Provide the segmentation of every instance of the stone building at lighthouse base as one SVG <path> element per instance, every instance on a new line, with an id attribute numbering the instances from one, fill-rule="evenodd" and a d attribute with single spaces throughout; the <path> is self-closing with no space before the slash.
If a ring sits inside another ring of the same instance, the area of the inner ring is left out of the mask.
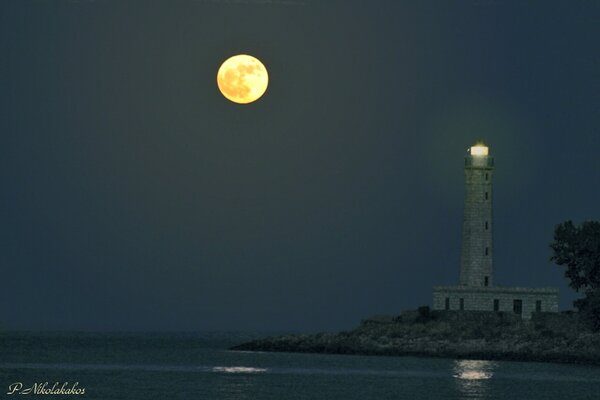
<path id="1" fill-rule="evenodd" d="M 484 311 L 499 311 L 519 314 L 525 319 L 530 319 L 532 312 L 558 312 L 558 289 L 552 288 L 494 287 L 480 287 L 476 288 L 463 286 L 438 286 L 433 288 L 433 310 L 461 310 Z"/>

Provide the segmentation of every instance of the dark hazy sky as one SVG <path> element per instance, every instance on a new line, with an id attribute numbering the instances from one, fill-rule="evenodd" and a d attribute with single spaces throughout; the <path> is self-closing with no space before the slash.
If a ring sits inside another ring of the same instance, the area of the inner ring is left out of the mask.
<path id="1" fill-rule="evenodd" d="M 494 204 L 495 283 L 507 286 L 559 286 L 562 309 L 569 308 L 574 297 L 558 267 L 548 262 L 554 225 L 562 221 L 600 219 L 600 3 L 594 1 L 510 2 L 491 0 L 455 1 L 141 1 L 37 1 L 1 1 L 0 6 L 0 244 L 0 325 L 9 329 L 194 330 L 258 329 L 326 330 L 349 328 L 368 315 L 390 313 L 431 303 L 431 286 L 458 283 L 463 191 L 463 156 L 476 139 L 486 140 L 496 161 Z M 249 53 L 261 59 L 271 74 L 268 91 L 259 102 L 242 107 L 226 101 L 216 89 L 216 71 L 223 60 L 236 53 Z"/>

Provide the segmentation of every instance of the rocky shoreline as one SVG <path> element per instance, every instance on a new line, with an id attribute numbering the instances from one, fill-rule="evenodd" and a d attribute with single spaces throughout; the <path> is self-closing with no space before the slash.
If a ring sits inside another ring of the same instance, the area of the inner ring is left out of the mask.
<path id="1" fill-rule="evenodd" d="M 260 339 L 235 346 L 230 350 L 344 354 L 394 356 L 418 356 L 469 359 L 548 362 L 600 365 L 600 332 L 592 332 L 578 317 L 576 313 L 535 313 L 531 320 L 523 320 L 514 314 L 499 312 L 451 311 L 430 311 L 428 307 L 422 307 L 415 311 L 406 311 L 397 316 L 387 316 L 373 317 L 362 321 L 358 327 L 348 332 L 288 335 Z"/>

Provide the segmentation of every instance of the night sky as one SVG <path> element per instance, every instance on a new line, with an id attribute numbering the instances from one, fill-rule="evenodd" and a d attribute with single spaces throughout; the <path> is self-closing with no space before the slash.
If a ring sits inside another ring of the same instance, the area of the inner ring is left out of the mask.
<path id="1" fill-rule="evenodd" d="M 470 144 L 483 138 L 495 159 L 494 192 L 495 284 L 505 286 L 560 287 L 562 309 L 568 309 L 575 298 L 559 267 L 548 262 L 554 225 L 570 218 L 576 222 L 600 219 L 600 2 L 408 1 L 226 0 L 184 1 L 37 1 L 1 1 L 0 6 L 0 220 L 0 326 L 9 329 L 142 330 L 343 330 L 374 314 L 391 314 L 431 303 L 431 287 L 458 284 L 463 192 L 463 159 Z M 218 92 L 215 72 L 225 59 L 239 52 L 258 57 L 269 70 L 270 86 L 259 102 L 236 106 Z"/>

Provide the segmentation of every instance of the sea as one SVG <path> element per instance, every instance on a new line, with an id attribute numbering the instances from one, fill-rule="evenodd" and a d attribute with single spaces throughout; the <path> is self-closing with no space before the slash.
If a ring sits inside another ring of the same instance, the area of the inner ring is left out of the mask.
<path id="1" fill-rule="evenodd" d="M 430 358 L 252 352 L 229 351 L 230 346 L 261 336 L 257 333 L 223 332 L 183 333 L 146 333 L 0 332 L 0 394 L 7 399 L 25 398 L 106 400 L 113 399 L 165 400 L 170 399 L 203 400 L 338 400 L 393 399 L 494 399 L 555 400 L 600 399 L 600 367 L 562 364 Z"/>

